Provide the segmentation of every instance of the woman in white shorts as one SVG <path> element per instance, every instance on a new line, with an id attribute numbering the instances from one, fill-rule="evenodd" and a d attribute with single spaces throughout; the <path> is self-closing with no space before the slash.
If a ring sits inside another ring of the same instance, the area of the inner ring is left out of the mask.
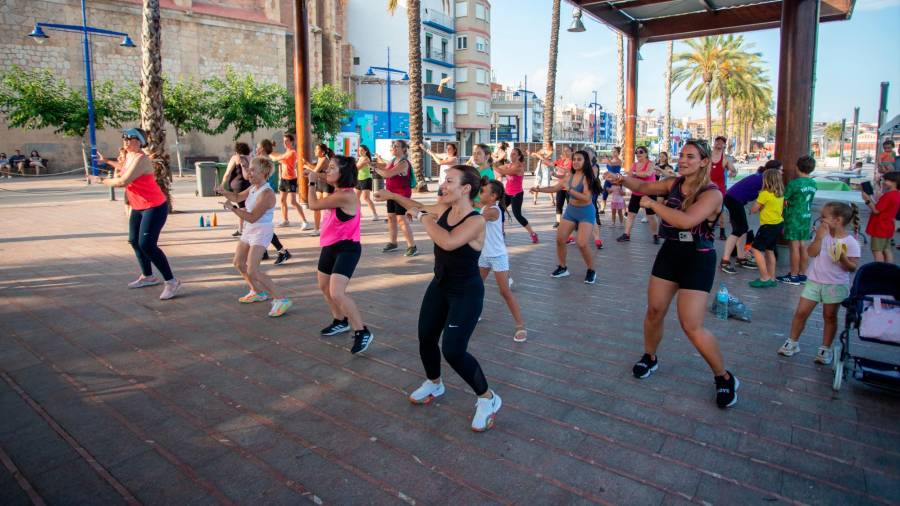
<path id="1" fill-rule="evenodd" d="M 227 191 L 220 186 L 216 190 L 226 198 L 225 209 L 231 211 L 246 223 L 235 252 L 234 264 L 250 287 L 249 293 L 239 299 L 239 302 L 249 304 L 273 299 L 269 316 L 274 317 L 282 316 L 292 305 L 290 299 L 280 296 L 270 277 L 260 270 L 260 261 L 274 235 L 273 212 L 276 200 L 272 188 L 268 185 L 267 180 L 273 169 L 273 162 L 266 158 L 257 157 L 250 162 L 250 187 L 239 193 Z M 242 209 L 235 203 L 244 202 L 246 207 Z"/>
<path id="2" fill-rule="evenodd" d="M 516 330 L 513 339 L 517 342 L 524 342 L 527 338 L 527 332 L 521 314 L 519 304 L 511 289 L 508 254 L 503 237 L 503 224 L 501 218 L 503 212 L 498 203 L 504 200 L 504 189 L 501 182 L 494 180 L 488 180 L 485 176 L 482 180 L 480 199 L 482 215 L 485 220 L 485 242 L 478 261 L 481 276 L 483 281 L 492 270 L 501 295 L 505 301 L 515 322 Z"/>

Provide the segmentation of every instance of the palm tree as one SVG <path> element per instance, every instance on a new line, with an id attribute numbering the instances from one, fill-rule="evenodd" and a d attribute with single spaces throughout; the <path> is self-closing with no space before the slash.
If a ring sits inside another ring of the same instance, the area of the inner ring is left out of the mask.
<path id="1" fill-rule="evenodd" d="M 727 136 L 727 116 L 731 98 L 745 92 L 756 83 L 763 71 L 760 60 L 760 53 L 751 53 L 746 50 L 751 48 L 752 44 L 745 45 L 743 36 L 729 35 L 720 39 L 721 49 L 721 57 L 717 65 L 717 71 L 715 77 L 716 84 L 713 90 L 713 97 L 719 100 L 722 134 Z"/>
<path id="2" fill-rule="evenodd" d="M 552 146 L 553 138 L 554 109 L 555 101 L 555 84 L 557 69 L 558 43 L 559 37 L 560 13 L 560 0 L 553 0 L 548 68 L 547 83 L 543 116 L 543 143 L 545 147 Z"/>
<path id="3" fill-rule="evenodd" d="M 624 127 L 625 121 L 624 114 L 624 38 L 621 33 L 617 33 L 617 83 L 616 122 L 616 145 L 622 146 L 624 139 Z"/>
<path id="4" fill-rule="evenodd" d="M 705 102 L 706 135 L 711 137 L 712 129 L 712 119 L 711 106 L 714 81 L 717 76 L 718 63 L 723 56 L 722 46 L 720 42 L 721 36 L 710 36 L 697 39 L 692 39 L 685 42 L 689 47 L 689 51 L 676 55 L 674 59 L 679 65 L 674 69 L 672 78 L 676 89 L 684 83 L 689 89 L 688 94 L 689 103 L 693 106 L 701 101 Z"/>
<path id="5" fill-rule="evenodd" d="M 662 137 L 662 144 L 663 150 L 668 151 L 670 144 L 671 122 L 672 118 L 671 113 L 672 75 L 673 47 L 673 41 L 668 41 L 667 46 L 667 55 L 665 75 L 665 88 L 664 111 L 664 121 Z"/>
<path id="6" fill-rule="evenodd" d="M 157 181 L 166 195 L 171 207 L 171 174 L 165 149 L 165 130 L 164 126 L 161 65 L 161 37 L 159 0 L 143 0 L 142 11 L 142 58 L 140 107 L 141 125 L 148 135 L 148 143 L 147 150 L 154 165 Z"/>

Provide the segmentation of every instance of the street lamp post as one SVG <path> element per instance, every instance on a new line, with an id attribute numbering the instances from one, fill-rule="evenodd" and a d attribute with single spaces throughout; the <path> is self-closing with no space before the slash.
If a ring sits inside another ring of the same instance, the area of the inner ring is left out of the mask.
<path id="1" fill-rule="evenodd" d="M 598 107 L 602 112 L 602 106 L 597 101 L 597 91 L 593 91 L 594 101 L 590 104 L 587 105 L 594 108 L 594 123 L 593 130 L 594 128 L 593 142 L 596 146 L 598 142 L 597 134 L 598 124 Z"/>
<path id="2" fill-rule="evenodd" d="M 529 142 L 528 137 L 527 104 L 528 94 L 533 92 L 527 89 L 527 75 L 525 75 L 524 80 L 524 84 L 523 88 L 515 91 L 513 95 L 515 97 L 519 97 L 521 93 L 524 95 L 523 110 L 523 133 L 524 133 L 522 142 Z"/>
<path id="3" fill-rule="evenodd" d="M 88 111 L 88 127 L 91 152 L 90 161 L 91 169 L 91 175 L 97 175 L 97 154 L 91 67 L 90 35 L 97 35 L 113 37 L 123 37 L 119 46 L 131 48 L 136 47 L 127 33 L 92 27 L 87 25 L 86 9 L 85 0 L 81 0 L 82 26 L 47 23 L 36 23 L 33 30 L 29 35 L 39 44 L 49 37 L 44 33 L 43 29 L 81 33 L 83 37 L 83 61 L 85 70 L 86 92 Z M 114 188 L 110 187 L 110 200 L 115 200 L 115 193 Z"/>
<path id="4" fill-rule="evenodd" d="M 402 81 L 409 81 L 409 77 L 405 70 L 395 69 L 390 67 L 390 47 L 387 48 L 387 63 L 385 67 L 370 66 L 366 74 L 367 77 L 375 77 L 375 71 L 386 72 L 387 94 L 387 116 L 388 138 L 393 138 L 391 114 L 392 109 L 391 100 L 391 74 L 394 73 L 403 74 Z"/>

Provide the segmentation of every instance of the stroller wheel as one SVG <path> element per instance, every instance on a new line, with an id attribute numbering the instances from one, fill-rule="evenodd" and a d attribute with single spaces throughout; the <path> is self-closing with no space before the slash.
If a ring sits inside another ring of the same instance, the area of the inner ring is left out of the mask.
<path id="1" fill-rule="evenodd" d="M 833 358 L 831 366 L 833 371 L 837 371 L 837 365 L 839 362 L 843 362 L 843 355 L 842 357 L 843 348 L 842 344 L 840 340 L 839 340 L 833 344 Z"/>
<path id="2" fill-rule="evenodd" d="M 832 386 L 834 391 L 837 392 L 839 391 L 842 385 L 844 377 L 844 360 L 834 360 L 834 377 Z"/>

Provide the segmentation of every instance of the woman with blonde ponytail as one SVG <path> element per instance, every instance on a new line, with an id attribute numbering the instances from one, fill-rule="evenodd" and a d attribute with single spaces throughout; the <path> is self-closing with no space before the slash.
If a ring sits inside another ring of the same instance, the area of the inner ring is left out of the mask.
<path id="1" fill-rule="evenodd" d="M 714 282 L 717 258 L 714 246 L 716 225 L 722 207 L 723 195 L 710 181 L 710 150 L 706 141 L 692 140 L 686 143 L 680 154 L 679 177 L 658 181 L 647 181 L 618 174 L 606 173 L 605 179 L 643 194 L 639 206 L 657 213 L 661 220 L 659 234 L 665 241 L 658 253 L 648 285 L 648 301 L 644 324 L 644 354 L 633 368 L 633 375 L 642 380 L 658 369 L 657 351 L 663 336 L 663 321 L 673 299 L 677 295 L 677 313 L 682 329 L 713 371 L 716 387 L 716 403 L 721 408 L 733 406 L 737 401 L 738 379 L 726 369 L 717 340 L 703 325 L 706 302 Z M 657 195 L 665 198 L 664 202 L 657 202 Z"/>

